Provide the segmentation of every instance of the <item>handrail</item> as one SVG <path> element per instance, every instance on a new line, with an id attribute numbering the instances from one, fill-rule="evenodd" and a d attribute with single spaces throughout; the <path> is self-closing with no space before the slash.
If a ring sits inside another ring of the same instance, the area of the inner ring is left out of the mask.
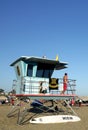
<path id="1" fill-rule="evenodd" d="M 25 77 L 25 80 L 23 76 L 22 78 L 21 85 L 20 89 L 22 90 L 22 89 L 25 85 L 26 90 L 25 88 L 25 92 L 30 94 L 35 93 L 39 93 L 40 86 L 40 82 L 42 81 L 31 80 L 31 78 L 27 79 Z M 76 80 L 72 79 L 68 79 L 68 86 L 66 92 L 68 94 L 75 94 L 76 88 Z M 64 79 L 60 78 L 58 80 L 58 89 L 56 90 L 52 90 L 51 92 L 49 91 L 49 87 L 48 86 L 48 90 L 47 93 L 51 93 L 53 94 L 57 93 L 58 94 L 59 93 L 60 94 L 62 90 L 61 89 L 60 87 L 63 87 L 63 80 Z M 13 80 L 13 84 L 12 89 L 16 89 L 18 87 L 20 86 L 17 86 L 18 81 L 17 80 Z M 48 85 L 49 86 L 49 82 L 50 81 L 46 81 L 46 82 Z"/>

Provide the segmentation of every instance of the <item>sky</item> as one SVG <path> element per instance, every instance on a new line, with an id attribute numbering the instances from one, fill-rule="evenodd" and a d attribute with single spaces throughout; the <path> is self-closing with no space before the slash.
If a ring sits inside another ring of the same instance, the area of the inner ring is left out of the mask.
<path id="1" fill-rule="evenodd" d="M 69 79 L 75 79 L 76 81 L 76 88 L 77 92 L 75 92 L 79 95 L 87 95 L 88 97 L 88 86 L 87 82 L 88 78 L 88 0 L 0 0 L 0 88 L 2 88 L 6 91 L 8 91 L 12 89 L 12 84 L 14 79 L 16 79 L 15 73 L 13 68 L 9 65 L 18 58 L 22 56 L 36 56 L 41 57 L 46 54 L 46 57 L 51 59 L 55 59 L 55 58 L 58 53 L 59 59 L 60 61 L 67 62 L 68 64 L 68 68 L 55 72 L 54 76 L 60 78 L 62 78 L 65 72 L 69 74 L 68 75 Z"/>

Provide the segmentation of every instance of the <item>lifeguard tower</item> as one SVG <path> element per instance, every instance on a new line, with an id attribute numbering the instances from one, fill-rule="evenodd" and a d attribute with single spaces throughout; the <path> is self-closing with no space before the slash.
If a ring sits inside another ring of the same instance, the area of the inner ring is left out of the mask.
<path id="1" fill-rule="evenodd" d="M 52 99 L 53 98 L 59 98 L 59 96 L 60 92 L 59 87 L 62 83 L 63 82 L 62 79 L 52 78 L 52 74 L 54 73 L 54 70 L 60 70 L 66 68 L 67 68 L 67 63 L 58 61 L 59 60 L 54 59 L 52 60 L 45 57 L 41 58 L 42 57 L 34 57 L 22 56 L 11 64 L 11 66 L 13 66 L 15 70 L 17 80 L 15 81 L 15 85 L 13 86 L 13 90 L 14 88 L 16 92 L 16 96 L 28 96 L 33 99 L 39 98 L 42 97 L 47 99 L 48 98 Z M 66 97 L 67 96 L 72 96 L 73 96 L 74 92 L 74 88 L 71 86 L 75 86 L 75 80 L 70 80 L 70 87 L 67 91 Z M 40 95 L 40 87 L 41 82 L 44 82 L 47 88 L 47 92 L 45 94 L 41 93 Z M 72 92 L 72 95 L 71 94 L 69 95 L 68 91 L 71 92 Z M 65 94 L 64 96 L 61 97 L 65 97 Z M 74 83 L 71 83 L 72 82 Z"/>
<path id="2" fill-rule="evenodd" d="M 67 92 L 64 94 L 60 94 L 60 85 L 63 85 L 63 79 L 59 78 L 52 78 L 52 76 L 55 70 L 59 70 L 67 68 L 67 66 L 68 64 L 64 62 L 60 62 L 59 60 L 53 59 L 49 59 L 45 57 L 24 56 L 23 56 L 22 56 L 12 63 L 10 66 L 13 66 L 15 70 L 16 76 L 17 79 L 13 81 L 13 89 L 16 93 L 15 92 L 15 96 L 20 97 L 26 97 L 33 101 L 37 100 L 35 104 L 35 102 L 32 104 L 35 110 L 35 106 L 37 105 L 37 108 L 42 111 L 46 113 L 50 110 L 51 110 L 51 107 L 48 106 L 43 103 L 43 104 L 39 101 L 42 99 L 46 101 L 51 101 L 52 103 L 53 111 L 57 113 L 55 114 L 58 114 L 57 110 L 58 102 L 56 106 L 56 102 L 54 105 L 54 102 L 61 100 L 65 101 L 71 99 L 75 97 L 76 96 L 75 91 L 75 87 L 76 83 L 75 82 L 77 81 L 69 79 L 69 82 Z M 19 110 L 18 117 L 18 124 L 21 124 L 24 118 L 25 113 L 27 113 L 27 109 L 26 109 L 21 112 L 20 109 L 20 108 L 15 109 L 15 106 L 13 111 L 12 109 L 8 115 L 8 117 L 12 116 L 12 115 L 14 111 Z M 62 122 L 66 121 L 64 119 L 65 117 L 67 121 L 76 121 L 74 116 L 69 115 L 69 116 L 64 115 L 64 118 L 62 115 L 61 118 Z M 43 93 L 40 91 L 41 87 L 41 83 L 44 83 L 44 86 L 46 87 L 46 91 L 47 92 Z M 69 107 L 75 115 L 77 114 L 71 109 L 73 108 Z M 77 118 L 77 122 L 79 120 L 78 116 Z M 67 107 L 69 105 L 65 102 L 66 104 Z M 30 118 L 31 119 L 35 114 Z M 33 120 L 30 121 L 33 123 Z M 19 106 L 17 105 L 16 105 L 17 107 Z M 58 117 L 60 120 L 59 116 Z M 59 103 L 61 103 L 60 101 Z M 50 116 L 49 118 L 51 118 Z M 59 119 L 58 121 L 60 121 Z M 68 113 L 68 110 L 67 111 Z M 38 116 L 38 113 L 37 114 Z M 56 117 L 55 118 L 56 120 Z"/>

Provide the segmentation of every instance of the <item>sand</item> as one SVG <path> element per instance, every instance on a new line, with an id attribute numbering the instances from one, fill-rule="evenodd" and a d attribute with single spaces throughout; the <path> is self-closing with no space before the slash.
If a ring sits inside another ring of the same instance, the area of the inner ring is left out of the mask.
<path id="1" fill-rule="evenodd" d="M 81 119 L 81 121 L 72 123 L 66 123 L 50 124 L 32 124 L 28 123 L 23 125 L 18 125 L 17 122 L 17 115 L 16 117 L 12 117 L 8 118 L 7 115 L 11 108 L 11 106 L 5 105 L 0 105 L 0 130 L 88 130 L 88 106 L 84 107 L 86 106 L 83 106 L 78 108 L 74 108 L 75 111 Z"/>

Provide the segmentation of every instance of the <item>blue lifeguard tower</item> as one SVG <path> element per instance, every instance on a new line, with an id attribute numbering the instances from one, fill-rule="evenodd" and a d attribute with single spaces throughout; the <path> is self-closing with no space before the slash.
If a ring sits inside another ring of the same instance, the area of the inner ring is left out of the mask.
<path id="1" fill-rule="evenodd" d="M 45 57 L 40 58 L 42 57 L 26 56 L 22 56 L 12 63 L 11 66 L 13 66 L 15 70 L 17 80 L 16 81 L 15 88 L 14 88 L 16 92 L 16 96 L 29 96 L 29 97 L 34 99 L 38 98 L 38 99 L 42 97 L 46 99 L 48 98 L 49 99 L 55 98 L 55 99 L 59 98 L 59 95 L 63 97 L 72 96 L 75 94 L 73 93 L 69 95 L 69 93 L 65 94 L 67 95 L 60 95 L 60 92 L 59 87 L 62 82 L 64 82 L 60 80 L 62 79 L 52 78 L 52 74 L 54 73 L 54 70 L 60 70 L 66 68 L 67 68 L 67 63 L 58 61 L 59 60 L 53 59 L 49 59 Z M 40 93 L 40 86 L 41 82 L 45 82 L 47 87 L 47 91 L 46 94 Z M 74 91 L 72 87 L 71 90 L 72 93 Z M 69 91 L 70 89 L 67 91 Z"/>
<path id="2" fill-rule="evenodd" d="M 25 110 L 21 110 L 22 108 L 18 105 L 17 104 L 19 103 L 16 103 L 15 108 L 14 106 L 10 112 L 9 112 L 7 116 L 10 117 L 14 116 L 16 111 L 18 111 L 18 119 L 17 123 L 21 125 L 23 121 L 26 114 L 27 115 L 28 110 L 32 111 L 31 110 L 31 106 L 33 110 L 34 108 L 36 112 L 32 113 L 34 115 L 30 115 L 30 119 L 31 119 L 38 114 L 36 109 L 40 110 L 41 111 L 39 114 L 42 112 L 46 114 L 50 114 L 50 111 L 52 114 L 56 114 L 58 116 L 59 112 L 61 111 L 62 107 L 66 107 L 66 110 L 64 112 L 66 111 L 67 113 L 65 113 L 65 114 L 63 119 L 63 115 L 60 115 L 63 123 L 65 117 L 65 120 L 69 121 L 69 119 L 72 121 L 76 121 L 74 116 L 69 115 L 65 115 L 70 112 L 69 111 L 69 108 L 74 115 L 77 115 L 69 105 L 67 101 L 68 100 L 73 98 L 76 97 L 75 90 L 75 85 L 76 87 L 75 80 L 73 80 L 69 79 L 68 89 L 67 90 L 65 94 L 60 94 L 60 85 L 63 85 L 63 79 L 59 78 L 52 78 L 52 76 L 54 72 L 54 70 L 60 70 L 66 68 L 68 64 L 64 62 L 60 62 L 59 60 L 55 59 L 49 59 L 45 57 L 24 56 L 22 56 L 12 63 L 10 66 L 13 66 L 15 70 L 17 80 L 13 80 L 13 89 L 16 91 L 15 96 L 21 98 L 26 98 L 30 99 L 30 101 L 27 109 L 25 106 Z M 44 93 L 40 91 L 41 89 L 41 84 L 43 84 L 47 91 L 44 92 Z M 50 106 L 48 106 L 47 102 L 49 101 L 53 104 Z M 41 102 L 42 98 L 45 102 Z M 79 121 L 79 119 L 77 116 L 77 121 Z M 36 120 L 37 119 L 33 119 L 32 122 Z M 61 109 L 58 108 L 61 106 Z M 31 103 L 31 101 L 35 101 Z M 63 104 L 62 102 L 63 100 Z M 57 102 L 58 101 L 60 102 Z"/>

